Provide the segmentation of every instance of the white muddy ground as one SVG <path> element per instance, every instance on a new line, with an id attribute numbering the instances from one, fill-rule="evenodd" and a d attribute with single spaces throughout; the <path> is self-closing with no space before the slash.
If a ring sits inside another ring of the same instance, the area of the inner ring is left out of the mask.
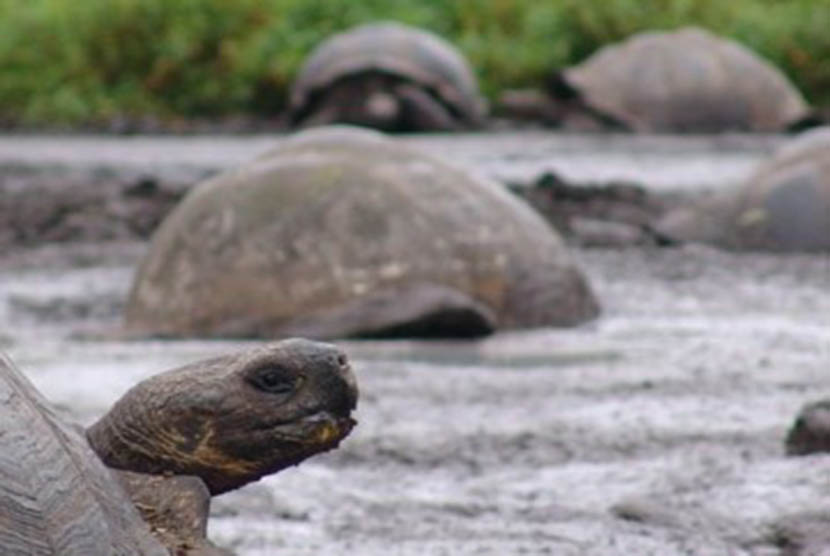
<path id="1" fill-rule="evenodd" d="M 798 409 L 808 401 L 830 396 L 830 255 L 737 255 L 700 247 L 680 249 L 581 250 L 576 252 L 605 309 L 600 320 L 574 330 L 543 330 L 499 335 L 473 343 L 344 343 L 360 381 L 359 425 L 339 450 L 214 500 L 210 537 L 242 555 L 583 555 L 769 555 L 782 553 L 773 542 L 782 519 L 802 512 L 830 514 L 830 456 L 784 457 L 782 441 Z M 0 343 L 49 398 L 84 424 L 93 420 L 135 381 L 161 370 L 238 347 L 238 342 L 104 342 L 79 339 L 91 331 L 116 327 L 133 270 L 145 246 L 137 244 L 59 245 L 0 255 Z M 727 166 L 735 174 L 748 171 L 739 151 Z M 0 157 L 28 151 L 0 141 Z M 635 159 L 649 149 L 630 153 L 624 167 L 643 169 Z M 719 166 L 710 159 L 705 173 L 710 184 Z M 679 166 L 682 170 L 682 153 L 670 156 Z M 595 156 L 596 169 L 611 169 Z M 765 144 L 749 153 L 757 159 Z M 514 168 L 503 158 L 501 170 Z"/>
<path id="2" fill-rule="evenodd" d="M 243 555 L 292 554 L 428 555 L 505 554 L 778 554 L 771 542 L 775 523 L 792 513 L 830 511 L 830 456 L 785 458 L 781 442 L 795 413 L 805 401 L 830 396 L 830 257 L 735 255 L 702 248 L 673 250 L 581 251 L 579 256 L 605 307 L 599 321 L 575 330 L 544 330 L 500 335 L 473 343 L 343 343 L 353 359 L 362 390 L 356 431 L 337 451 L 215 500 L 210 536 Z M 73 332 L 115 325 L 139 246 L 45 249 L 7 258 L 0 272 L 0 320 L 5 347 L 45 394 L 84 423 L 92 420 L 137 379 L 173 366 L 238 346 L 219 342 L 101 342 L 70 339 Z"/>
<path id="3" fill-rule="evenodd" d="M 693 190 L 702 187 L 716 188 L 740 182 L 762 159 L 788 139 L 781 135 L 740 134 L 700 135 L 562 134 L 530 130 L 469 134 L 418 134 L 396 137 L 397 141 L 477 170 L 501 180 L 527 182 L 546 171 L 554 171 L 564 179 L 576 182 L 622 180 L 632 181 L 658 190 Z M 272 135 L 178 136 L 84 136 L 0 135 L 0 168 L 17 166 L 91 168 L 120 172 L 135 171 L 146 174 L 172 173 L 185 176 L 223 169 L 240 164 L 279 145 L 285 136 Z"/>

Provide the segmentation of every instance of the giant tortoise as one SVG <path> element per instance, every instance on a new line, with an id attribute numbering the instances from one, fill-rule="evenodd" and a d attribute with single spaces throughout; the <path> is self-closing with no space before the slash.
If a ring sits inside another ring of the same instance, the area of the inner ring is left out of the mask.
<path id="1" fill-rule="evenodd" d="M 384 22 L 362 25 L 331 37 L 316 48 L 301 68 L 290 92 L 289 117 L 293 125 L 305 126 L 346 123 L 371 127 L 387 131 L 441 131 L 476 127 L 482 123 L 486 105 L 479 94 L 476 78 L 464 58 L 448 43 L 432 33 L 399 23 Z"/>
<path id="2" fill-rule="evenodd" d="M 292 339 L 188 365 L 147 379 L 129 390 L 103 418 L 85 430 L 66 423 L 5 355 L 0 353 L 0 550 L 5 555 L 58 555 L 62 556 L 186 554 L 204 556 L 227 553 L 206 541 L 205 530 L 210 496 L 231 490 L 297 463 L 314 454 L 336 447 L 355 425 L 350 416 L 357 399 L 356 383 L 343 353 L 331 345 Z"/>
<path id="3" fill-rule="evenodd" d="M 595 316 L 599 308 L 587 281 L 571 260 L 561 239 L 535 212 L 497 183 L 405 147 L 375 131 L 357 128 L 333 127 L 304 131 L 248 164 L 196 186 L 160 225 L 134 279 L 126 310 L 127 333 L 143 336 L 274 337 L 293 335 L 320 338 L 355 337 L 455 337 L 484 335 L 495 329 L 578 324 Z"/>
<path id="4" fill-rule="evenodd" d="M 696 204 L 677 208 L 661 218 L 654 227 L 658 235 L 673 241 L 694 241 L 710 243 L 734 249 L 785 251 L 830 251 L 830 126 L 805 132 L 780 149 L 771 159 L 761 165 L 740 188 L 728 191 Z"/>
<path id="5" fill-rule="evenodd" d="M 714 132 L 727 130 L 776 131 L 798 124 L 811 116 L 802 96 L 780 71 L 741 44 L 699 28 L 690 27 L 673 31 L 640 33 L 620 43 L 604 47 L 581 64 L 553 74 L 547 85 L 547 95 L 515 90 L 504 94 L 501 103 L 503 110 L 565 126 L 584 127 L 613 127 L 639 132 Z"/>

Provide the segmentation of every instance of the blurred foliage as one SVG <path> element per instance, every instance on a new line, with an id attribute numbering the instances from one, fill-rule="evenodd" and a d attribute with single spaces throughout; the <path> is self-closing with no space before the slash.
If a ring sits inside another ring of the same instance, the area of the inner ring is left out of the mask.
<path id="1" fill-rule="evenodd" d="M 830 0 L 651 0 L 463 0 L 243 0 L 0 0 L 0 123 L 29 125 L 94 124 L 114 118 L 153 115 L 163 118 L 225 115 L 241 113 L 272 114 L 283 108 L 286 91 L 302 60 L 317 43 L 332 33 L 358 23 L 380 19 L 393 19 L 429 28 L 456 44 L 469 58 L 481 80 L 483 91 L 491 96 L 504 88 L 537 84 L 548 71 L 578 62 L 600 47 L 642 30 L 696 24 L 743 42 L 783 69 L 812 102 L 830 104 Z"/>

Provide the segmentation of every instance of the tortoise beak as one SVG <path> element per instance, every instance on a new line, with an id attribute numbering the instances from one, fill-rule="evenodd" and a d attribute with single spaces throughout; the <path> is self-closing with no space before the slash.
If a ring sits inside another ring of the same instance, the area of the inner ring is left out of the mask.
<path id="1" fill-rule="evenodd" d="M 343 417 L 324 412 L 325 413 L 315 414 L 304 419 L 303 422 L 312 427 L 312 432 L 303 439 L 302 444 L 313 446 L 313 451 L 326 451 L 337 447 L 344 438 L 350 434 L 353 429 L 357 424 L 356 420 L 347 416 Z"/>
<path id="2" fill-rule="evenodd" d="M 356 409 L 357 405 L 357 400 L 359 395 L 356 378 L 346 355 L 341 352 L 338 356 L 339 373 L 345 385 L 346 391 L 345 395 L 346 399 L 346 408 L 345 415 L 348 416 L 350 412 Z"/>

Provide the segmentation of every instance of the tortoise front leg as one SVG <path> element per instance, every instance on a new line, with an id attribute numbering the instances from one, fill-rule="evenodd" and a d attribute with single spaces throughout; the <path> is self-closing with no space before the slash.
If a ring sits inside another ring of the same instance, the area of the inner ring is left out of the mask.
<path id="1" fill-rule="evenodd" d="M 184 556 L 232 556 L 231 552 L 213 545 L 206 537 L 210 503 L 210 494 L 204 482 L 199 477 L 179 475 L 170 476 L 145 474 L 126 471 L 114 471 L 114 475 L 121 483 L 153 534 L 172 554 Z"/>

